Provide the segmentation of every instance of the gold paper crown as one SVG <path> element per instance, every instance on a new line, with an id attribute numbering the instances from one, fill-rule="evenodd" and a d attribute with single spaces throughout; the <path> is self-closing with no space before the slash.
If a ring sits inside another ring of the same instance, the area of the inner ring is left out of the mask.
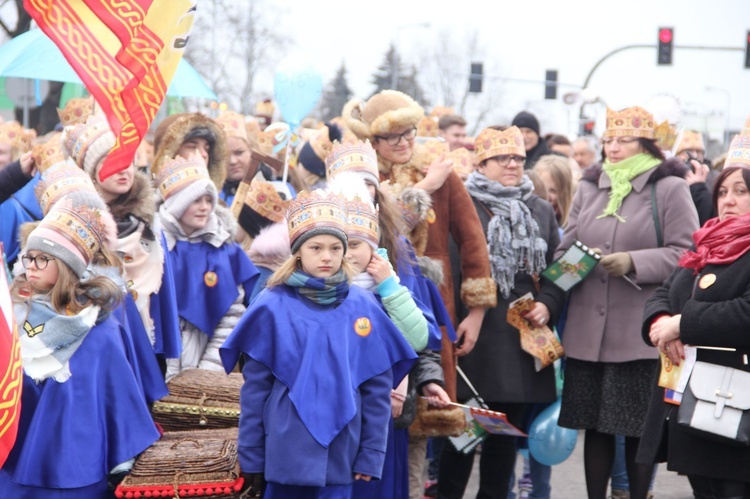
<path id="1" fill-rule="evenodd" d="M 276 158 L 283 156 L 283 150 L 278 153 L 273 152 L 274 147 L 278 144 L 277 134 L 289 129 L 288 125 L 284 123 L 278 122 L 270 125 L 264 130 L 258 132 L 257 137 L 258 148 L 264 155 Z"/>
<path id="2" fill-rule="evenodd" d="M 411 163 L 417 165 L 422 165 L 427 166 L 433 163 L 437 159 L 449 152 L 449 145 L 445 142 L 441 140 L 429 140 L 422 143 L 415 144 L 414 151 Z"/>
<path id="3" fill-rule="evenodd" d="M 417 128 L 417 135 L 421 137 L 438 137 L 438 123 L 436 118 L 432 116 L 424 116 L 419 122 Z"/>
<path id="4" fill-rule="evenodd" d="M 380 239 L 378 214 L 369 200 L 364 200 L 358 195 L 347 201 L 347 235 L 349 239 L 360 239 L 365 241 L 375 248 L 379 245 Z"/>
<path id="5" fill-rule="evenodd" d="M 731 144 L 724 163 L 724 169 L 731 167 L 738 167 L 750 169 L 750 133 L 746 133 L 743 130 L 743 133 L 737 135 L 732 139 Z"/>
<path id="6" fill-rule="evenodd" d="M 606 122 L 606 130 L 602 137 L 634 137 L 654 140 L 655 136 L 653 115 L 644 109 L 638 106 L 633 106 L 619 111 L 615 111 L 607 107 Z"/>
<path id="7" fill-rule="evenodd" d="M 526 157 L 526 151 L 524 145 L 523 134 L 517 126 L 512 126 L 503 131 L 487 128 L 480 133 L 475 140 L 476 160 L 478 164 L 487 159 L 502 155 L 516 155 Z"/>
<path id="8" fill-rule="evenodd" d="M 248 138 L 248 140 L 252 138 L 256 138 L 261 131 L 261 126 L 259 122 L 254 119 L 249 119 L 251 120 L 245 121 L 245 125 L 246 135 Z"/>
<path id="9" fill-rule="evenodd" d="M 676 129 L 669 124 L 668 120 L 666 120 L 658 125 L 655 129 L 654 135 L 656 140 L 657 146 L 664 151 L 671 151 L 677 137 Z"/>
<path id="10" fill-rule="evenodd" d="M 255 115 L 259 116 L 272 117 L 275 111 L 275 107 L 273 103 L 269 98 L 265 100 L 257 103 L 255 107 Z"/>
<path id="11" fill-rule="evenodd" d="M 73 98 L 68 100 L 65 106 L 61 109 L 58 108 L 57 111 L 60 121 L 63 126 L 71 126 L 76 124 L 85 123 L 88 118 L 92 115 L 94 110 L 93 101 L 93 97 L 89 97 L 87 98 Z"/>
<path id="12" fill-rule="evenodd" d="M 685 150 L 701 150 L 705 151 L 705 146 L 702 134 L 700 132 L 688 130 L 685 130 L 679 143 L 676 149 L 676 153 L 680 154 L 679 153 Z"/>
<path id="13" fill-rule="evenodd" d="M 290 201 L 282 199 L 272 183 L 260 180 L 253 179 L 245 198 L 244 202 L 249 208 L 263 217 L 275 223 L 280 223 L 284 221 L 284 217 L 286 212 L 289 207 Z"/>
<path id="14" fill-rule="evenodd" d="M 440 106 L 435 106 L 430 113 L 430 115 L 438 119 L 443 116 L 448 115 L 454 115 L 455 113 L 454 108 L 450 107 Z"/>
<path id="15" fill-rule="evenodd" d="M 106 226 L 102 211 L 95 207 L 84 204 L 75 206 L 71 200 L 65 199 L 55 205 L 51 211 L 43 219 L 39 227 L 45 225 L 50 229 L 60 234 L 75 246 L 84 257 L 87 264 L 91 262 L 93 256 L 102 248 Z"/>
<path id="16" fill-rule="evenodd" d="M 347 203 L 345 198 L 341 195 L 318 189 L 311 192 L 303 191 L 291 202 L 287 215 L 290 242 L 293 254 L 299 246 L 294 244 L 302 236 L 314 230 L 338 232 L 345 237 L 347 226 Z"/>
<path id="17" fill-rule="evenodd" d="M 65 162 L 65 156 L 62 150 L 61 133 L 55 132 L 49 136 L 45 142 L 36 145 L 31 149 L 32 157 L 36 167 L 42 175 L 48 169 L 61 163 Z"/>
<path id="18" fill-rule="evenodd" d="M 329 126 L 323 125 L 314 133 L 312 135 L 309 142 L 314 152 L 321 160 L 325 160 L 331 151 L 333 145 L 330 139 L 329 130 Z"/>
<path id="19" fill-rule="evenodd" d="M 58 201 L 71 194 L 85 192 L 89 193 L 88 199 L 95 199 L 99 197 L 91 179 L 86 173 L 71 162 L 64 161 L 45 171 L 42 175 L 35 189 L 36 196 L 43 213 L 47 214 Z"/>
<path id="20" fill-rule="evenodd" d="M 24 153 L 30 150 L 32 146 L 32 142 L 36 137 L 36 131 L 29 129 L 30 130 L 24 129 L 17 121 L 10 121 L 5 123 L 0 124 L 0 143 L 11 145 L 19 154 Z"/>
<path id="21" fill-rule="evenodd" d="M 163 200 L 167 199 L 197 180 L 204 179 L 210 179 L 207 167 L 202 159 L 197 155 L 193 155 L 188 159 L 178 156 L 172 159 L 165 160 L 163 165 L 157 175 L 157 184 Z"/>
<path id="22" fill-rule="evenodd" d="M 475 158 L 474 154 L 466 148 L 461 147 L 452 151 L 448 154 L 448 158 L 453 160 L 453 170 L 461 176 L 464 177 L 473 172 L 475 168 L 474 164 Z"/>
<path id="23" fill-rule="evenodd" d="M 223 129 L 228 137 L 234 137 L 242 139 L 247 143 L 249 143 L 248 138 L 248 134 L 246 129 L 244 116 L 232 111 L 225 111 L 218 116 L 215 120 Z"/>
<path id="24" fill-rule="evenodd" d="M 332 180 L 341 173 L 346 172 L 354 172 L 363 173 L 369 176 L 373 176 L 376 184 L 379 183 L 379 177 L 377 156 L 375 151 L 368 140 L 363 142 L 358 140 L 352 144 L 343 144 L 335 142 L 331 151 L 325 159 L 326 167 L 328 174 L 328 179 Z"/>

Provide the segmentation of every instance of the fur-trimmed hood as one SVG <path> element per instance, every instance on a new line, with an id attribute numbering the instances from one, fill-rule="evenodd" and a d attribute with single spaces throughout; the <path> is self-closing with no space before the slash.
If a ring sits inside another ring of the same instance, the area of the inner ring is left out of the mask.
<path id="1" fill-rule="evenodd" d="M 407 126 L 416 126 L 424 116 L 424 110 L 416 101 L 404 93 L 394 90 L 383 90 L 370 98 L 367 102 L 357 99 L 350 100 L 342 109 L 342 116 L 350 130 L 362 140 L 367 139 L 372 140 L 375 135 L 382 135 L 390 133 L 394 129 Z"/>
<path id="2" fill-rule="evenodd" d="M 255 265 L 275 270 L 291 257 L 289 234 L 286 222 L 272 224 L 262 229 L 258 235 L 253 241 L 248 252 L 249 257 Z"/>
<path id="3" fill-rule="evenodd" d="M 125 220 L 130 214 L 152 226 L 154 223 L 154 216 L 156 211 L 155 194 L 154 190 L 147 176 L 137 171 L 134 176 L 134 183 L 129 192 L 123 195 L 114 202 L 109 205 L 109 210 L 115 220 Z"/>
<path id="4" fill-rule="evenodd" d="M 681 178 L 685 178 L 688 168 L 683 161 L 678 158 L 670 158 L 657 166 L 648 179 L 648 183 L 654 183 L 666 177 L 673 176 Z M 583 175 L 582 180 L 596 184 L 598 184 L 600 178 L 603 171 L 601 163 L 598 163 L 585 170 Z"/>
<path id="5" fill-rule="evenodd" d="M 150 170 L 155 176 L 160 170 L 167 159 L 174 158 L 189 132 L 195 128 L 204 127 L 210 130 L 217 139 L 211 149 L 208 167 L 210 177 L 219 192 L 221 192 L 227 174 L 228 149 L 226 135 L 222 127 L 212 119 L 200 113 L 182 113 L 168 116 L 158 126 L 154 134 L 154 147 L 155 151 L 154 160 Z"/>
<path id="6" fill-rule="evenodd" d="M 207 242 L 215 247 L 219 247 L 225 244 L 233 242 L 238 228 L 237 223 L 229 209 L 219 204 L 211 214 L 207 223 L 204 228 L 193 233 L 189 236 L 185 235 L 177 219 L 164 209 L 159 209 L 159 217 L 168 248 L 171 252 L 178 240 L 193 242 Z"/>

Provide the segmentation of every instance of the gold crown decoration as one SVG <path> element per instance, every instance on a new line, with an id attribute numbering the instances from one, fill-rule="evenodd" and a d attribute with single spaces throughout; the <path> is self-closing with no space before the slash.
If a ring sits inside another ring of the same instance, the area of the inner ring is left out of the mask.
<path id="1" fill-rule="evenodd" d="M 480 163 L 485 160 L 502 155 L 516 155 L 526 157 L 526 151 L 524 145 L 523 134 L 517 126 L 512 126 L 502 131 L 490 128 L 486 128 L 476 137 L 475 142 L 476 162 Z"/>
<path id="2" fill-rule="evenodd" d="M 57 111 L 60 121 L 63 126 L 70 126 L 85 123 L 88 118 L 94 113 L 94 104 L 93 97 L 89 97 L 87 98 L 73 98 L 68 100 L 66 104 L 62 109 L 58 108 Z"/>
<path id="3" fill-rule="evenodd" d="M 287 214 L 287 218 L 292 254 L 301 246 L 302 237 L 314 231 L 318 233 L 329 233 L 333 232 L 341 235 L 345 239 L 348 219 L 347 212 L 347 202 L 345 196 L 316 188 L 313 192 L 302 191 L 290 204 Z"/>
<path id="4" fill-rule="evenodd" d="M 249 141 L 252 138 L 256 138 L 261 131 L 261 124 L 255 119 L 249 119 L 245 121 L 245 125 L 246 135 Z"/>
<path id="5" fill-rule="evenodd" d="M 379 219 L 378 214 L 369 199 L 365 200 L 358 195 L 352 198 L 347 200 L 347 235 L 349 239 L 355 238 L 363 240 L 369 243 L 373 248 L 377 248 L 380 242 L 379 223 Z"/>
<path id="6" fill-rule="evenodd" d="M 323 124 L 316 132 L 312 134 L 309 140 L 310 145 L 315 153 L 321 160 L 325 160 L 331 151 L 333 145 L 330 139 L 329 131 L 329 127 Z"/>
<path id="7" fill-rule="evenodd" d="M 424 137 L 438 137 L 438 122 L 436 118 L 432 116 L 424 116 L 419 122 L 417 126 L 417 136 Z"/>
<path id="8" fill-rule="evenodd" d="M 743 130 L 743 133 L 737 135 L 732 139 L 729 150 L 727 153 L 723 168 L 736 167 L 750 169 L 750 130 L 747 131 Z"/>
<path id="9" fill-rule="evenodd" d="M 431 110 L 430 115 L 438 119 L 443 116 L 448 115 L 454 115 L 455 113 L 454 108 L 450 107 L 442 106 L 436 106 Z"/>
<path id="10" fill-rule="evenodd" d="M 453 160 L 453 170 L 461 176 L 464 177 L 469 175 L 475 168 L 474 162 L 475 160 L 475 156 L 472 152 L 462 146 L 448 153 L 448 159 Z"/>
<path id="11" fill-rule="evenodd" d="M 277 122 L 271 124 L 263 130 L 258 132 L 257 137 L 257 142 L 260 152 L 267 156 L 273 157 L 278 159 L 284 155 L 285 148 L 276 153 L 272 150 L 279 144 L 279 137 L 285 133 L 289 134 L 289 126 L 285 123 L 281 122 Z"/>
<path id="12" fill-rule="evenodd" d="M 40 226 L 45 225 L 50 229 L 58 233 L 75 246 L 88 264 L 103 245 L 106 228 L 106 223 L 101 210 L 95 207 L 84 204 L 76 206 L 69 199 L 64 199 L 54 207 L 44 218 Z"/>
<path id="13" fill-rule="evenodd" d="M 71 194 L 87 192 L 88 194 L 87 199 L 98 199 L 99 195 L 96 190 L 90 177 L 82 170 L 70 161 L 63 161 L 48 169 L 42 174 L 40 180 L 35 189 L 35 193 L 43 214 L 47 214 L 58 201 Z"/>
<path id="14" fill-rule="evenodd" d="M 606 130 L 602 137 L 630 137 L 643 138 L 652 140 L 655 139 L 655 129 L 653 115 L 644 109 L 638 106 L 633 106 L 619 111 L 615 111 L 607 107 L 606 120 Z"/>
<path id="15" fill-rule="evenodd" d="M 17 153 L 21 154 L 31 150 L 33 140 L 36 138 L 36 132 L 31 129 L 25 129 L 21 124 L 16 121 L 11 121 L 0 124 L 0 143 L 4 144 L 8 144 L 15 149 Z"/>
<path id="16" fill-rule="evenodd" d="M 271 118 L 275 111 L 275 106 L 273 102 L 269 99 L 265 99 L 264 101 L 256 103 L 255 110 L 255 116 L 262 116 Z"/>
<path id="17" fill-rule="evenodd" d="M 353 172 L 362 173 L 375 179 L 375 184 L 379 184 L 379 177 L 377 155 L 369 141 L 370 140 L 362 141 L 357 140 L 354 144 L 344 144 L 335 142 L 330 153 L 325 157 L 326 168 L 329 180 L 332 180 L 338 175 L 344 172 Z"/>
<path id="18" fill-rule="evenodd" d="M 282 199 L 276 190 L 274 185 L 265 181 L 253 179 L 245 197 L 244 202 L 249 208 L 263 217 L 275 223 L 280 223 L 284 221 L 285 214 L 289 207 L 290 201 Z"/>
<path id="19" fill-rule="evenodd" d="M 45 142 L 34 145 L 31 150 L 33 160 L 38 171 L 43 174 L 50 168 L 66 161 L 64 153 L 62 149 L 62 134 L 58 132 L 54 132 L 48 136 Z"/>
<path id="20" fill-rule="evenodd" d="M 685 150 L 700 150 L 705 151 L 705 146 L 703 136 L 700 132 L 689 130 L 685 130 L 676 149 L 677 154 Z"/>
<path id="21" fill-rule="evenodd" d="M 187 159 L 179 156 L 171 159 L 166 159 L 163 164 L 157 175 L 156 181 L 160 194 L 164 200 L 177 193 L 189 185 L 197 180 L 204 179 L 210 179 L 208 170 L 204 162 L 200 156 L 193 155 Z"/>
<path id="22" fill-rule="evenodd" d="M 110 137 L 106 140 L 102 140 L 102 144 L 109 145 L 110 141 L 114 145 L 115 138 L 105 117 L 101 115 L 92 115 L 83 123 L 79 123 L 65 128 L 64 137 L 64 149 L 68 156 L 82 169 L 93 175 L 93 169 L 96 165 L 93 159 L 97 159 L 97 163 L 99 158 L 90 158 L 86 162 L 88 149 L 109 133 Z M 100 147 L 97 146 L 97 156 L 101 151 L 106 155 L 110 149 L 99 151 Z M 86 169 L 89 167 L 90 172 Z"/>
<path id="23" fill-rule="evenodd" d="M 675 127 L 671 126 L 667 120 L 665 120 L 655 128 L 654 135 L 659 149 L 666 151 L 671 151 L 677 138 L 677 133 Z"/>
<path id="24" fill-rule="evenodd" d="M 442 156 L 448 154 L 449 150 L 449 145 L 445 141 L 434 139 L 436 140 L 428 140 L 422 143 L 415 144 L 411 164 L 418 165 L 423 165 L 427 166 L 431 164 Z"/>
<path id="25" fill-rule="evenodd" d="M 234 137 L 242 139 L 247 143 L 249 143 L 248 138 L 248 134 L 246 128 L 244 115 L 228 110 L 221 113 L 215 120 L 223 129 L 225 132 L 227 137 Z"/>

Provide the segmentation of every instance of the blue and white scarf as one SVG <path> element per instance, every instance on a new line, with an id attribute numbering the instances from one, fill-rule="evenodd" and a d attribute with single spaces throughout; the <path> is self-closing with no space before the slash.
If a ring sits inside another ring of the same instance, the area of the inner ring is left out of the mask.
<path id="1" fill-rule="evenodd" d="M 305 297 L 320 305 L 329 305 L 340 303 L 348 295 L 349 285 L 345 274 L 340 270 L 332 276 L 325 278 L 316 278 L 297 269 L 289 278 L 286 282 L 287 285 L 298 288 L 300 293 Z"/>

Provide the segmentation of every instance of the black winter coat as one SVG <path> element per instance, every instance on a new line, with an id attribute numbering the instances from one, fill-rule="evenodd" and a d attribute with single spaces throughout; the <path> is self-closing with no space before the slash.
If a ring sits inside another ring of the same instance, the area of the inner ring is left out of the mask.
<path id="1" fill-rule="evenodd" d="M 8 199 L 29 182 L 31 178 L 24 175 L 20 166 L 20 160 L 17 160 L 0 169 L 0 203 L 2 203 Z"/>
<path id="2" fill-rule="evenodd" d="M 696 276 L 691 269 L 678 267 L 645 305 L 642 333 L 644 341 L 650 346 L 649 331 L 652 321 L 661 314 L 682 314 L 680 322 L 680 338 L 684 344 L 729 347 L 737 348 L 735 353 L 698 349 L 698 360 L 727 366 L 750 372 L 750 366 L 745 363 L 745 355 L 750 355 L 750 251 L 728 265 L 708 265 Z M 750 448 L 730 447 L 689 434 L 676 424 L 677 406 L 663 402 L 664 389 L 655 385 L 647 415 L 637 459 L 640 463 L 667 462 L 669 470 L 721 479 L 747 481 L 750 476 Z M 697 285 L 700 277 L 713 273 L 716 277 L 715 283 L 704 289 Z"/>

